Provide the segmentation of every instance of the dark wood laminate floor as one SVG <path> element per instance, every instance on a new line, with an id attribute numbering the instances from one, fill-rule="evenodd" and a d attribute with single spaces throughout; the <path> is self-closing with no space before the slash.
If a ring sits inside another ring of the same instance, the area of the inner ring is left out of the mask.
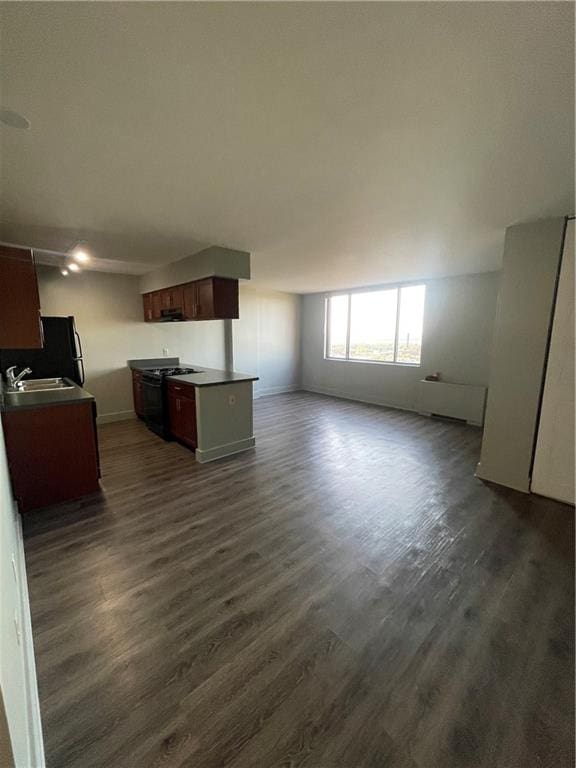
<path id="1" fill-rule="evenodd" d="M 391 410 L 302 393 L 264 398 L 255 404 L 257 451 L 201 466 L 185 448 L 162 442 L 135 421 L 100 428 L 103 497 L 26 518 L 25 541 L 47 761 L 51 768 L 121 768 L 125 767 L 261 768 L 306 766 L 310 768 L 449 768 L 456 766 L 571 768 L 574 764 L 573 659 L 573 508 L 483 484 L 473 476 L 480 445 L 480 430 Z"/>

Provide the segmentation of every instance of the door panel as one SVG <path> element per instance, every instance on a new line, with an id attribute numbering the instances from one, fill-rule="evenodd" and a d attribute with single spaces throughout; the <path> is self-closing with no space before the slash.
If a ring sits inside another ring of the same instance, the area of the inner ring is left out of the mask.
<path id="1" fill-rule="evenodd" d="M 575 416 L 574 404 L 575 400 L 574 374 L 575 358 L 575 305 L 574 290 L 575 268 L 575 234 L 574 219 L 568 223 L 561 266 L 552 330 L 532 477 L 531 490 L 536 493 L 573 504 L 575 500 L 574 478 L 575 452 L 574 422 Z"/>

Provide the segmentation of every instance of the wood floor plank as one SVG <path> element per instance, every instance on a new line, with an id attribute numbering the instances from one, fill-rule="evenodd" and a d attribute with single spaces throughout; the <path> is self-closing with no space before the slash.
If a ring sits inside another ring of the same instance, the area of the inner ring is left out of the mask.
<path id="1" fill-rule="evenodd" d="M 320 768 L 541 768 L 571 768 L 574 763 L 574 511 L 571 507 L 482 483 L 473 476 L 482 436 L 478 428 L 301 392 L 259 399 L 255 404 L 256 450 L 206 465 L 198 465 L 187 448 L 154 437 L 139 421 L 101 426 L 102 494 L 26 516 L 23 523 L 46 755 L 49 768 L 270 768 L 274 766 Z"/>

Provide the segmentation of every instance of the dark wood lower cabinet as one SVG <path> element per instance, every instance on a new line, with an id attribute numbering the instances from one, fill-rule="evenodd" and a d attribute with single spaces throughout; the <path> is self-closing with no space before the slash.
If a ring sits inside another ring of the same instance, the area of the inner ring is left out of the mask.
<path id="1" fill-rule="evenodd" d="M 195 387 L 189 385 L 172 382 L 168 382 L 167 388 L 170 429 L 173 437 L 194 449 L 197 447 L 196 404 L 195 399 Z"/>
<path id="2" fill-rule="evenodd" d="M 94 493 L 99 490 L 98 451 L 94 404 L 90 401 L 85 403 L 56 405 L 10 411 L 3 413 L 2 418 L 13 492 L 21 512 L 26 512 Z"/>
<path id="3" fill-rule="evenodd" d="M 135 413 L 139 418 L 143 418 L 144 414 L 143 386 L 142 381 L 142 372 L 133 369 L 132 374 L 133 400 Z"/>

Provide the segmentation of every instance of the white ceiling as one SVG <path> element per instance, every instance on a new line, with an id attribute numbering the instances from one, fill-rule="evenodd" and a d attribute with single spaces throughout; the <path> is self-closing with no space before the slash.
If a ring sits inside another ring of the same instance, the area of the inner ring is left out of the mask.
<path id="1" fill-rule="evenodd" d="M 31 120 L 30 131 L 0 127 L 2 162 L 0 239 L 60 251 L 84 238 L 97 258 L 153 265 L 175 260 L 213 243 L 252 252 L 253 276 L 262 286 L 302 292 L 496 269 L 500 266 L 504 228 L 514 222 L 573 211 L 574 125 L 574 7 L 573 3 L 2 3 L 2 104 Z"/>

